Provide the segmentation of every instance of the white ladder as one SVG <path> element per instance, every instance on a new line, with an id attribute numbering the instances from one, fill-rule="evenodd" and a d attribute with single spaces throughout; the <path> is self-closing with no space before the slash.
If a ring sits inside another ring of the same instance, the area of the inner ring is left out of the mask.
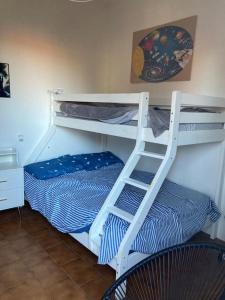
<path id="1" fill-rule="evenodd" d="M 180 109 L 179 102 L 177 98 L 177 93 L 173 93 L 170 126 L 170 137 L 168 143 L 167 149 L 165 154 L 154 153 L 145 151 L 145 142 L 143 138 L 143 129 L 146 121 L 144 112 L 146 108 L 144 109 L 143 105 L 139 105 L 140 114 L 139 115 L 139 130 L 135 147 L 124 167 L 97 216 L 90 230 L 90 247 L 100 245 L 104 224 L 109 215 L 112 214 L 126 221 L 130 224 L 126 233 L 120 245 L 117 255 L 117 276 L 120 276 L 126 269 L 127 259 L 131 246 L 139 231 L 156 197 L 171 167 L 176 155 L 177 147 L 177 137 L 179 122 L 179 113 L 175 114 L 175 110 L 177 111 Z M 145 195 L 139 207 L 134 215 L 131 214 L 115 206 L 116 203 L 123 189 L 126 184 L 134 186 L 145 191 Z M 142 156 L 150 158 L 158 159 L 162 161 L 151 183 L 152 184 L 147 184 L 130 177 L 137 164 Z"/>
<path id="2" fill-rule="evenodd" d="M 123 170 L 123 174 L 122 172 L 120 176 L 119 175 L 118 182 L 114 185 L 119 184 L 114 188 L 118 191 L 115 194 L 115 189 L 110 196 L 111 199 L 109 200 L 110 204 L 109 207 L 107 203 L 107 211 L 108 215 L 110 213 L 115 215 L 125 220 L 130 223 L 132 223 L 134 216 L 127 212 L 116 207 L 115 204 L 121 193 L 125 185 L 128 184 L 143 190 L 147 192 L 150 188 L 151 185 L 137 180 L 130 177 L 129 177 L 135 168 L 134 166 L 131 170 L 127 170 L 126 166 L 130 163 L 130 164 L 133 162 L 127 162 Z M 142 156 L 145 156 L 153 158 L 157 158 L 161 160 L 164 160 L 165 155 L 149 152 L 144 151 L 140 151 L 136 152 L 136 149 L 133 154 L 132 156 L 131 154 L 131 160 L 133 160 L 137 157 L 138 161 L 136 162 L 135 160 L 135 167 Z"/>

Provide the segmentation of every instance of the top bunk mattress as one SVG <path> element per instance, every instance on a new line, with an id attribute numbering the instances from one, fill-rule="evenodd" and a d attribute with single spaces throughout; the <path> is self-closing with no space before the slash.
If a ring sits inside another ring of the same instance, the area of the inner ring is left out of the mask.
<path id="1" fill-rule="evenodd" d="M 62 102 L 57 110 L 57 115 L 60 116 L 93 120 L 97 120 L 103 122 L 113 124 L 121 124 L 133 126 L 137 126 L 138 105 L 131 105 L 99 103 L 86 103 L 66 102 Z M 170 119 L 170 109 L 161 109 L 154 107 L 149 106 L 149 111 L 148 116 L 147 127 L 152 129 L 154 136 L 156 137 L 163 133 L 164 131 L 169 129 Z M 184 124 L 180 124 L 179 129 L 181 131 L 210 130 L 223 129 L 224 123 L 186 123 Z M 182 111 L 193 112 L 207 112 L 214 113 L 214 111 L 207 109 L 201 108 L 191 107 L 182 109 Z"/>

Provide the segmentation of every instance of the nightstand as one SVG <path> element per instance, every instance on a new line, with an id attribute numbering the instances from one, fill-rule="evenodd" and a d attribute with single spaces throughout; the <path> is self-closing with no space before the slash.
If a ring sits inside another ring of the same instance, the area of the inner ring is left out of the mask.
<path id="1" fill-rule="evenodd" d="M 23 168 L 19 165 L 18 160 L 18 154 L 15 148 L 0 148 L 0 210 L 2 210 L 16 207 L 20 207 L 24 205 L 24 173 Z"/>

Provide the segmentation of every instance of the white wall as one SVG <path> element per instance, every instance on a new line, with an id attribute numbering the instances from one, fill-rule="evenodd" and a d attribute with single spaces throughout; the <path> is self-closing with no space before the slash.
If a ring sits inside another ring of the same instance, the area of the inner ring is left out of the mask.
<path id="1" fill-rule="evenodd" d="M 224 78 L 225 72 L 225 62 L 224 57 L 225 37 L 224 33 L 225 19 L 225 0 L 219 0 L 215 1 L 207 0 L 191 0 L 187 1 L 183 0 L 160 0 L 156 1 L 152 0 L 110 0 L 108 10 L 109 29 L 108 33 L 109 69 L 110 70 L 108 88 L 112 91 L 131 91 L 144 90 L 149 91 L 153 97 L 158 96 L 162 96 L 167 97 L 174 89 L 213 95 L 224 96 L 225 92 Z M 130 83 L 130 76 L 133 32 L 139 30 L 166 23 L 194 15 L 198 16 L 191 81 L 181 82 L 146 83 L 134 84 Z"/>
<path id="2" fill-rule="evenodd" d="M 49 116 L 49 97 L 47 93 L 48 89 L 61 87 L 69 91 L 79 92 L 101 90 L 105 89 L 104 60 L 105 53 L 101 53 L 103 38 L 102 24 L 104 20 L 104 8 L 97 3 L 92 3 L 85 5 L 81 5 L 65 0 L 19 0 L 8 0 L 0 2 L 0 62 L 6 62 L 10 64 L 11 86 L 11 99 L 0 98 L 0 147 L 11 145 L 16 145 L 19 150 L 22 163 L 26 160 L 34 146 L 47 129 Z M 97 135 L 90 142 L 89 135 L 79 133 L 79 138 L 75 139 L 76 133 L 72 132 L 62 135 L 58 129 L 53 147 L 52 143 L 45 156 L 52 156 L 54 152 L 59 154 L 70 152 L 74 148 L 74 152 L 85 151 L 98 151 L 101 140 Z M 17 137 L 18 133 L 24 135 L 24 143 L 19 143 Z"/>
<path id="3" fill-rule="evenodd" d="M 225 39 L 224 29 L 225 27 L 225 0 L 219 0 L 215 1 L 207 0 L 192 0 L 188 1 L 180 0 L 111 0 L 108 5 L 108 18 L 109 22 L 108 41 L 108 50 L 109 56 L 108 61 L 109 67 L 108 90 L 112 92 L 143 91 L 149 91 L 151 97 L 170 97 L 172 90 L 179 90 L 188 91 L 192 93 L 205 94 L 225 97 L 225 61 L 224 57 Z M 134 84 L 130 83 L 130 76 L 133 32 L 139 30 L 159 25 L 180 19 L 188 17 L 194 15 L 198 16 L 191 80 L 182 82 L 142 83 Z M 208 194 L 213 198 L 215 197 L 216 186 L 219 179 L 218 176 L 220 145 L 214 143 L 214 145 L 187 147 L 179 150 L 177 159 L 172 170 L 169 175 L 169 178 L 176 182 Z M 115 153 L 126 159 L 132 148 L 132 142 L 124 141 L 117 138 L 108 138 L 108 148 L 113 149 Z M 140 167 L 146 169 L 155 170 L 156 165 L 154 161 L 150 163 L 142 163 Z M 221 218 L 220 230 L 219 237 L 225 239 L 225 221 Z M 225 206 L 223 210 L 225 214 Z"/>

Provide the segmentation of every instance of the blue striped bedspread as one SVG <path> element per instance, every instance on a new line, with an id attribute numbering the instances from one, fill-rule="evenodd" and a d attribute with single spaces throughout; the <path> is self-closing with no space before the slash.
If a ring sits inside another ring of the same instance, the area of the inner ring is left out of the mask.
<path id="1" fill-rule="evenodd" d="M 47 218 L 52 225 L 60 231 L 64 233 L 76 233 L 88 231 L 102 205 L 123 167 L 121 163 L 88 172 L 84 170 L 50 179 L 46 180 L 39 180 L 25 172 L 25 191 L 26 197 L 33 209 L 38 211 Z M 220 214 L 214 202 L 207 196 L 203 194 L 178 185 L 167 180 L 166 179 L 145 221 L 132 246 L 131 250 L 151 254 L 170 246 L 184 242 L 191 238 L 194 234 L 200 231 L 204 225 L 208 217 L 214 222 L 219 218 Z M 116 254 L 121 241 L 128 227 L 127 222 L 111 214 L 105 223 L 98 262 L 102 264 L 108 263 Z M 144 195 L 143 191 L 132 186 L 126 185 L 118 200 L 116 205 L 130 213 L 134 214 L 138 207 Z M 132 177 L 147 183 L 151 181 L 154 175 L 146 172 L 134 171 Z"/>

